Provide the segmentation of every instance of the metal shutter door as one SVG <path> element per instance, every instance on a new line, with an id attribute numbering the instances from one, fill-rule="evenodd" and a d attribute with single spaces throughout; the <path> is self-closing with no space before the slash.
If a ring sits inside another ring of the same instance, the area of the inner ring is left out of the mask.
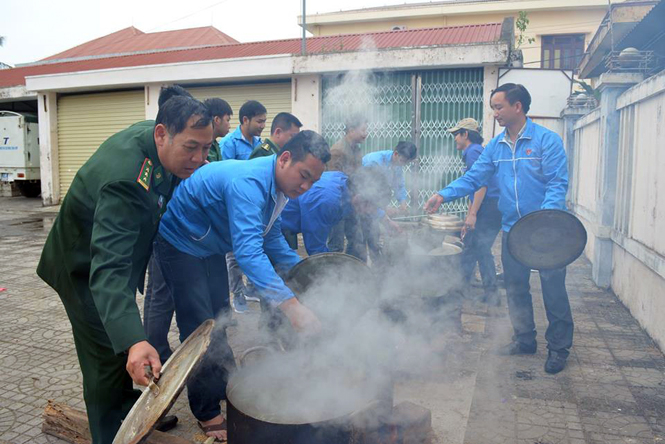
<path id="1" fill-rule="evenodd" d="M 60 198 L 63 199 L 77 171 L 107 138 L 116 133 L 139 121 L 145 120 L 144 90 L 62 96 L 58 100 L 58 135 Z"/>
<path id="2" fill-rule="evenodd" d="M 226 100 L 230 105 L 233 111 L 233 115 L 231 119 L 231 132 L 235 130 L 239 124 L 238 116 L 240 108 L 247 100 L 257 100 L 265 106 L 268 112 L 266 126 L 261 136 L 263 138 L 270 136 L 270 129 L 273 117 L 280 112 L 291 112 L 291 83 L 290 82 L 250 84 L 188 88 L 188 91 L 196 98 L 200 100 L 215 97 Z"/>

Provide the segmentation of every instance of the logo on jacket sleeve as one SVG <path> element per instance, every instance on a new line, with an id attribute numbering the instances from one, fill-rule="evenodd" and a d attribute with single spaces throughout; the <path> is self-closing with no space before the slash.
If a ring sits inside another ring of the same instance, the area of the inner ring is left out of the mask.
<path id="1" fill-rule="evenodd" d="M 532 151 L 532 149 L 526 149 L 526 153 L 527 155 L 531 155 Z"/>

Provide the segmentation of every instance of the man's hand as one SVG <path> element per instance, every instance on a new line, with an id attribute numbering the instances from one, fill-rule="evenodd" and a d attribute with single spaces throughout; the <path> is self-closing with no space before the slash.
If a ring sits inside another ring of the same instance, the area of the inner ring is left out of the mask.
<path id="1" fill-rule="evenodd" d="M 461 237 L 463 240 L 467 233 L 474 230 L 476 225 L 477 220 L 477 216 L 471 212 L 469 212 L 465 220 L 464 225 L 461 232 Z"/>
<path id="2" fill-rule="evenodd" d="M 319 333 L 322 327 L 318 317 L 308 308 L 303 305 L 294 297 L 281 303 L 279 307 L 288 319 L 295 330 L 299 333 L 310 335 Z"/>
<path id="3" fill-rule="evenodd" d="M 387 216 L 390 217 L 394 217 L 399 214 L 399 208 L 394 207 L 390 207 L 385 210 Z"/>
<path id="4" fill-rule="evenodd" d="M 147 341 L 141 341 L 130 347 L 126 366 L 126 370 L 137 385 L 147 386 L 150 382 L 144 370 L 144 366 L 149 365 L 156 380 L 159 378 L 162 366 L 158 353 Z"/>
<path id="5" fill-rule="evenodd" d="M 424 207 L 424 211 L 430 214 L 437 212 L 444 200 L 442 196 L 438 194 L 434 194 L 433 196 L 429 198 Z"/>
<path id="6" fill-rule="evenodd" d="M 403 231 L 399 224 L 392 220 L 388 218 L 387 217 L 385 225 L 388 230 L 393 233 L 397 234 L 401 234 Z"/>

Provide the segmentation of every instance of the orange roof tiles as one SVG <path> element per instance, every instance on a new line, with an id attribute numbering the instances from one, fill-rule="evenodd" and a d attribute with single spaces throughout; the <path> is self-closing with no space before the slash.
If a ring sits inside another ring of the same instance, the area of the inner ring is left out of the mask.
<path id="1" fill-rule="evenodd" d="M 20 67 L 0 71 L 0 88 L 18 85 L 25 85 L 25 77 L 39 75 L 138 66 L 209 60 L 285 54 L 300 54 L 301 39 L 281 40 L 221 45 L 120 56 Z M 311 37 L 307 39 L 307 54 L 315 54 L 335 52 L 351 52 L 360 50 L 367 46 L 367 42 L 371 42 L 372 47 L 378 50 L 401 48 L 468 44 L 494 42 L 500 39 L 502 23 L 408 30 L 320 37 Z"/>

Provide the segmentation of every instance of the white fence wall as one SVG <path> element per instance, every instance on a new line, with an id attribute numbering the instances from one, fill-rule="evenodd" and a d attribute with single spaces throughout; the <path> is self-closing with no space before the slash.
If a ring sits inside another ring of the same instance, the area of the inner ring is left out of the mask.
<path id="1" fill-rule="evenodd" d="M 578 120 L 574 126 L 573 166 L 569 199 L 572 207 L 589 232 L 589 243 L 584 253 L 593 262 L 599 260 L 596 242 L 611 237 L 612 253 L 610 285 L 616 294 L 655 341 L 665 351 L 665 248 L 665 139 L 665 71 L 632 87 L 618 97 L 615 111 L 620 117 L 617 157 L 616 171 L 604 171 L 603 157 L 612 152 L 610 145 L 617 146 L 617 141 L 607 140 L 603 135 L 601 109 L 596 109 Z M 599 216 L 608 205 L 607 196 L 614 196 L 614 221 L 611 227 L 603 226 Z M 603 176 L 616 173 L 616 194 L 603 189 Z"/>

